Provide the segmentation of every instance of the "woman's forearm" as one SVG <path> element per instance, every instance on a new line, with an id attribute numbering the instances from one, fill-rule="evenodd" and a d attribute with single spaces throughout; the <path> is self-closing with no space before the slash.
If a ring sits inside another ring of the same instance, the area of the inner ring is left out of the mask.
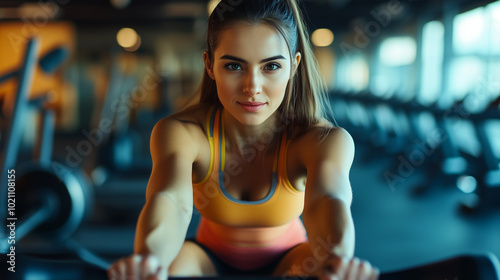
<path id="1" fill-rule="evenodd" d="M 352 257 L 354 253 L 354 247 L 355 233 L 349 205 L 341 199 L 334 197 L 324 195 L 312 203 L 306 204 L 303 213 L 303 220 L 308 236 L 310 246 L 313 253 L 314 257 L 320 260 L 326 256 Z"/>
<path id="2" fill-rule="evenodd" d="M 185 238 L 192 214 L 192 206 L 180 204 L 170 192 L 156 193 L 145 205 L 140 214 L 137 226 L 134 250 L 135 254 L 152 254 L 156 256 L 160 259 L 162 265 L 168 268 L 177 255 L 181 248 Z"/>

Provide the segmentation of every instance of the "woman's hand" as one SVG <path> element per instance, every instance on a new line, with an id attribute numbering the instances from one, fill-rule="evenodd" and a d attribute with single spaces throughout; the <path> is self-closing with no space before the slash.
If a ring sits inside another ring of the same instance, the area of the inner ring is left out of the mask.
<path id="1" fill-rule="evenodd" d="M 108 270 L 108 276 L 109 280 L 166 280 L 168 277 L 167 269 L 161 265 L 159 260 L 156 256 L 152 255 L 143 255 L 136 254 L 120 259 L 111 265 Z"/>
<path id="2" fill-rule="evenodd" d="M 379 270 L 371 265 L 369 262 L 355 258 L 350 259 L 334 256 L 332 256 L 322 263 L 318 275 L 318 279 L 321 280 L 374 280 L 378 279 L 379 274 Z"/>

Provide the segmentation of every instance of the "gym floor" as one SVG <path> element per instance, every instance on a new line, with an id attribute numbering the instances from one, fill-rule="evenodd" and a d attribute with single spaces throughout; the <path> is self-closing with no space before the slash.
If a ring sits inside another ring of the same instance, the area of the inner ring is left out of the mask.
<path id="1" fill-rule="evenodd" d="M 351 174 L 351 182 L 353 190 L 352 212 L 356 230 L 356 256 L 369 260 L 383 271 L 389 271 L 439 260 L 461 254 L 469 254 L 491 252 L 500 258 L 500 208 L 473 215 L 464 215 L 459 210 L 459 204 L 469 197 L 457 189 L 449 186 L 435 186 L 419 194 L 414 194 L 415 187 L 423 180 L 424 174 L 416 167 L 415 172 L 396 185 L 390 187 L 383 175 L 396 159 L 389 156 L 376 155 L 357 141 L 357 151 Z M 135 227 L 135 222 L 144 201 L 144 194 L 148 177 L 122 178 L 110 179 L 108 183 L 99 187 L 97 205 L 91 220 L 76 233 L 75 239 L 91 251 L 110 260 L 132 253 Z M 189 229 L 188 236 L 194 236 L 197 226 L 193 224 Z M 120 197 L 116 197 L 118 187 L 121 191 Z M 40 250 L 44 250 L 42 245 L 38 245 Z M 195 215 L 194 222 L 200 217 Z"/>

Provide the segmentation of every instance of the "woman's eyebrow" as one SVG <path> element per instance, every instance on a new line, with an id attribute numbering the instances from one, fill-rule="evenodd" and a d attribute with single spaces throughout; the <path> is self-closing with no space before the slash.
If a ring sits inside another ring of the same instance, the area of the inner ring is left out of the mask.
<path id="1" fill-rule="evenodd" d="M 238 61 L 244 63 L 248 63 L 245 60 L 234 56 L 228 55 L 224 55 L 219 58 L 221 59 L 225 59 Z M 281 55 L 277 55 L 275 56 L 263 59 L 258 63 L 263 63 L 274 60 L 281 59 L 287 59 L 283 56 Z"/>

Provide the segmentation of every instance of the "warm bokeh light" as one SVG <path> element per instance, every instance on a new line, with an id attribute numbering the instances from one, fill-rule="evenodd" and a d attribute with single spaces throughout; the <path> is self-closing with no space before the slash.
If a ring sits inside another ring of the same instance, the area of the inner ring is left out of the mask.
<path id="1" fill-rule="evenodd" d="M 137 50 L 138 50 L 141 45 L 141 37 L 138 35 L 137 34 L 137 39 L 135 44 L 133 46 L 125 48 L 126 51 L 133 52 Z"/>
<path id="2" fill-rule="evenodd" d="M 117 36 L 117 41 L 120 46 L 124 48 L 130 48 L 136 45 L 139 39 L 138 40 L 139 37 L 135 30 L 130 28 L 123 28 L 118 31 Z"/>
<path id="3" fill-rule="evenodd" d="M 328 29 L 324 28 L 322 28 L 314 31 L 311 38 L 312 42 L 315 46 L 321 47 L 325 47 L 331 45 L 334 40 L 334 35 L 332 31 Z"/>

